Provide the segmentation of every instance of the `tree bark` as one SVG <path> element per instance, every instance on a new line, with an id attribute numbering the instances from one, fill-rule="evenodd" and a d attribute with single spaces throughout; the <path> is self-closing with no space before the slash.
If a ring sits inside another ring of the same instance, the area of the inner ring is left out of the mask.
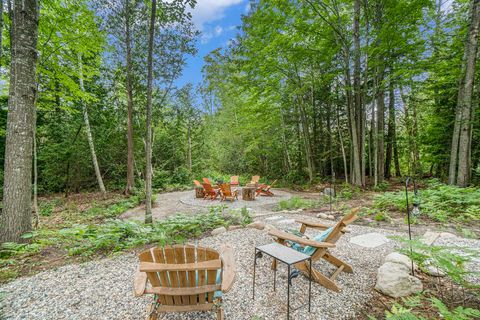
<path id="1" fill-rule="evenodd" d="M 465 188 L 469 183 L 470 178 L 471 132 L 471 125 L 473 110 L 472 104 L 478 41 L 478 35 L 480 27 L 480 0 L 472 0 L 470 10 L 470 22 L 466 41 L 465 42 L 465 50 L 463 58 L 461 78 L 459 88 L 453 137 L 452 138 L 452 144 L 449 173 L 449 183 L 458 185 Z"/>
<path id="2" fill-rule="evenodd" d="M 85 125 L 85 129 L 90 150 L 91 154 L 92 160 L 93 165 L 100 191 L 105 195 L 106 191 L 101 174 L 94 145 L 94 143 L 90 125 L 89 120 L 88 112 L 86 104 L 83 100 L 82 103 L 83 113 Z M 79 70 L 79 84 L 81 92 L 85 92 L 83 80 L 83 65 L 82 58 L 81 54 L 78 54 Z"/>
<path id="3" fill-rule="evenodd" d="M 363 152 L 364 132 L 363 128 L 364 112 L 362 105 L 360 71 L 360 0 L 355 0 L 354 5 L 354 20 L 353 27 L 354 49 L 354 82 L 353 86 L 354 90 L 354 102 L 353 107 L 350 113 L 350 118 L 352 130 L 353 162 L 354 172 L 353 181 L 352 179 L 353 184 L 360 186 L 364 186 L 365 182 L 363 159 L 364 157 Z"/>
<path id="4" fill-rule="evenodd" d="M 191 132 L 191 127 L 190 120 L 187 125 L 187 149 L 188 147 L 187 154 L 187 162 L 188 168 L 191 173 L 192 169 L 192 151 Z"/>
<path id="5" fill-rule="evenodd" d="M 125 191 L 126 196 L 131 193 L 134 187 L 135 182 L 134 163 L 134 141 L 133 118 L 133 108 L 134 110 L 133 102 L 132 73 L 131 41 L 130 22 L 130 0 L 125 0 L 125 34 L 126 56 L 126 80 L 127 102 L 127 181 Z"/>
<path id="6" fill-rule="evenodd" d="M 153 75 L 153 45 L 156 11 L 156 0 L 152 0 L 151 16 L 150 23 L 148 46 L 147 70 L 147 95 L 146 118 L 146 126 L 147 130 L 146 143 L 146 177 L 145 181 L 146 195 L 146 206 L 145 223 L 147 224 L 152 223 L 152 169 L 151 165 L 152 155 L 152 151 L 151 147 L 152 143 L 152 130 L 151 126 L 152 110 L 152 97 Z"/>
<path id="7" fill-rule="evenodd" d="M 15 0 L 12 9 L 13 15 L 11 44 L 12 50 L 8 107 L 5 155 L 4 181 L 3 209 L 0 215 L 0 243 L 7 242 L 17 242 L 21 241 L 21 235 L 31 230 L 32 224 L 31 218 L 32 212 L 31 200 L 32 192 L 32 159 L 33 135 L 35 119 L 36 63 L 37 59 L 38 21 L 39 8 L 37 0 Z"/>
<path id="8" fill-rule="evenodd" d="M 2 46 L 3 26 L 4 23 L 3 18 L 3 0 L 0 0 L 0 67 L 1 65 L 1 60 L 3 51 L 2 50 Z"/>
<path id="9" fill-rule="evenodd" d="M 391 166 L 393 155 L 393 146 L 395 131 L 395 108 L 394 91 L 394 87 L 392 79 L 390 79 L 389 86 L 389 93 L 388 116 L 388 121 L 387 142 L 385 162 L 385 178 L 390 180 L 391 176 Z"/>

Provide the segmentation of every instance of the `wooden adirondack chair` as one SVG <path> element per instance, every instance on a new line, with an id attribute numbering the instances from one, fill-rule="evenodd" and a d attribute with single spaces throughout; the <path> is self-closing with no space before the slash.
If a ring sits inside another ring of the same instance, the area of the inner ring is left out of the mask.
<path id="1" fill-rule="evenodd" d="M 223 183 L 225 184 L 220 184 L 221 201 L 227 200 L 234 201 L 236 198 L 238 201 L 238 192 L 235 188 L 232 192 L 231 185 L 227 183 Z"/>
<path id="2" fill-rule="evenodd" d="M 205 183 L 202 184 L 202 185 L 204 189 L 205 196 L 204 199 L 206 199 L 215 200 L 217 197 L 219 193 L 218 191 L 213 188 L 211 184 Z"/>
<path id="3" fill-rule="evenodd" d="M 202 187 L 202 184 L 197 180 L 193 180 L 194 183 L 196 187 Z"/>
<path id="4" fill-rule="evenodd" d="M 240 185 L 239 182 L 239 176 L 231 176 L 230 183 L 230 185 L 234 186 L 238 186 Z"/>
<path id="5" fill-rule="evenodd" d="M 174 245 L 176 246 L 158 247 L 149 249 L 144 251 L 139 255 L 140 265 L 134 281 L 134 296 L 141 296 L 147 294 L 154 294 L 154 300 L 147 309 L 147 319 L 156 320 L 159 314 L 171 312 L 209 311 L 216 312 L 217 320 L 224 320 L 224 313 L 222 306 L 222 293 L 227 292 L 233 285 L 236 273 L 234 256 L 232 248 L 225 245 L 221 248 L 220 253 L 212 249 L 187 245 Z"/>
<path id="6" fill-rule="evenodd" d="M 256 196 L 262 195 L 267 196 L 274 196 L 274 194 L 270 189 L 274 186 L 277 181 L 278 180 L 274 180 L 271 185 L 261 184 L 258 186 L 256 192 Z"/>
<path id="7" fill-rule="evenodd" d="M 312 279 L 329 289 L 337 292 L 341 291 L 334 281 L 341 271 L 345 272 L 352 273 L 353 269 L 350 265 L 338 258 L 329 252 L 329 248 L 335 247 L 337 240 L 346 232 L 345 227 L 357 219 L 357 214 L 360 208 L 355 208 L 348 214 L 343 217 L 336 225 L 332 227 L 313 221 L 301 219 L 297 219 L 296 222 L 301 223 L 300 233 L 304 234 L 307 227 L 325 231 L 317 237 L 317 240 L 313 239 L 308 239 L 276 229 L 271 230 L 268 234 L 277 238 L 277 242 L 281 244 L 290 246 L 295 249 L 303 252 L 312 256 L 312 262 L 323 259 L 337 267 L 336 271 L 329 277 L 326 276 L 312 267 Z M 308 275 L 309 273 L 309 262 L 302 262 L 295 265 L 296 268 Z M 276 261 L 274 260 L 271 267 L 276 270 Z"/>
<path id="8" fill-rule="evenodd" d="M 256 175 L 254 176 L 252 176 L 251 184 L 252 182 L 252 184 L 256 184 L 256 186 L 259 182 L 260 178 L 260 176 Z"/>

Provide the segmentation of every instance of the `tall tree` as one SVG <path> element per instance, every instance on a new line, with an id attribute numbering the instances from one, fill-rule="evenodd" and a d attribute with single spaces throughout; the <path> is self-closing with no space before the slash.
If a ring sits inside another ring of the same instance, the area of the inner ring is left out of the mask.
<path id="1" fill-rule="evenodd" d="M 155 28 L 156 8 L 156 0 L 152 0 L 151 5 L 151 13 L 148 43 L 147 74 L 147 94 L 146 117 L 146 169 L 145 181 L 146 195 L 146 206 L 145 223 L 152 223 L 152 167 L 151 163 L 152 159 L 152 130 L 151 126 L 152 110 L 152 98 L 153 76 L 153 45 Z"/>
<path id="2" fill-rule="evenodd" d="M 470 170 L 471 160 L 471 140 L 473 108 L 472 103 L 478 45 L 478 37 L 480 26 L 480 0 L 471 0 L 469 20 L 469 24 L 465 46 L 462 67 L 461 77 L 459 86 L 456 111 L 450 158 L 449 177 L 449 183 L 463 187 L 468 186 L 471 174 Z"/>
<path id="3" fill-rule="evenodd" d="M 84 120 L 85 124 L 85 128 L 88 142 L 91 154 L 92 161 L 94 168 L 97 181 L 100 190 L 105 196 L 106 190 L 104 185 L 102 176 L 100 170 L 95 149 L 93 137 L 86 103 L 82 100 L 81 102 L 82 106 Z M 79 52 L 78 55 L 79 77 L 79 85 L 80 89 L 83 93 L 85 92 L 83 70 L 83 65 L 82 56 Z"/>
<path id="4" fill-rule="evenodd" d="M 134 140 L 133 117 L 134 108 L 133 101 L 132 66 L 132 50 L 131 29 L 132 19 L 131 17 L 132 5 L 129 0 L 125 0 L 124 11 L 125 9 L 125 16 L 124 20 L 125 24 L 125 48 L 126 70 L 126 74 L 125 78 L 126 82 L 127 100 L 127 179 L 125 191 L 127 195 L 131 193 L 134 187 L 135 180 L 134 169 Z"/>
<path id="5" fill-rule="evenodd" d="M 35 119 L 36 64 L 37 60 L 38 20 L 39 8 L 37 0 L 14 0 L 12 9 L 13 15 L 11 39 L 12 52 L 10 72 L 10 83 L 8 107 L 7 127 L 5 153 L 4 182 L 3 209 L 0 215 L 0 243 L 8 241 L 21 241 L 21 235 L 30 230 L 32 225 L 31 217 L 32 213 L 31 201 L 32 187 L 32 157 L 33 135 Z"/>

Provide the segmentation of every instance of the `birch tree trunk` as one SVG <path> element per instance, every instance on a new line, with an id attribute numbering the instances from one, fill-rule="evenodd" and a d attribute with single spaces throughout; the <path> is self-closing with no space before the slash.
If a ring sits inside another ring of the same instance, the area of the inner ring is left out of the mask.
<path id="1" fill-rule="evenodd" d="M 146 177 L 145 181 L 146 195 L 146 205 L 145 224 L 152 224 L 152 171 L 151 163 L 152 157 L 152 129 L 151 125 L 152 111 L 152 97 L 153 75 L 153 45 L 156 10 L 156 0 L 152 0 L 151 16 L 150 23 L 148 46 L 147 70 L 147 95 L 146 118 L 146 126 L 147 130 L 146 137 Z"/>
<path id="2" fill-rule="evenodd" d="M 93 138 L 89 121 L 88 111 L 86 104 L 83 100 L 82 102 L 83 114 L 84 118 L 86 134 L 91 154 L 93 164 L 96 176 L 100 191 L 101 191 L 105 196 L 106 192 L 98 163 Z M 79 72 L 79 84 L 81 92 L 85 92 L 83 80 L 83 65 L 82 58 L 81 54 L 78 54 Z"/>
<path id="3" fill-rule="evenodd" d="M 35 121 L 35 106 L 37 46 L 38 32 L 38 2 L 34 0 L 14 0 L 12 9 L 13 15 L 11 45 L 12 49 L 6 137 L 5 152 L 3 209 L 0 215 L 0 243 L 7 242 L 18 242 L 22 240 L 21 235 L 31 230 L 32 224 L 31 218 L 32 214 L 32 158 L 33 136 Z"/>
<path id="4" fill-rule="evenodd" d="M 134 142 L 133 119 L 133 100 L 132 77 L 132 68 L 131 45 L 130 18 L 130 0 L 125 0 L 125 8 L 126 12 L 125 19 L 125 35 L 126 57 L 126 80 L 127 102 L 127 182 L 125 190 L 125 194 L 127 195 L 131 193 L 134 187 L 135 180 L 134 165 Z"/>
<path id="5" fill-rule="evenodd" d="M 187 162 L 188 168 L 191 173 L 192 169 L 192 151 L 191 132 L 191 127 L 190 120 L 187 125 L 187 149 L 188 147 L 187 154 Z"/>
<path id="6" fill-rule="evenodd" d="M 452 138 L 452 144 L 449 173 L 449 183 L 458 185 L 465 188 L 469 183 L 470 177 L 470 169 L 471 125 L 473 110 L 472 104 L 478 41 L 478 36 L 480 25 L 480 0 L 472 0 L 470 10 L 470 22 L 467 37 L 465 44 L 465 50 L 463 58 L 461 78 L 458 95 L 453 137 Z"/>
<path id="7" fill-rule="evenodd" d="M 3 51 L 2 50 L 2 45 L 3 27 L 3 0 L 0 0 L 0 62 L 1 60 Z M 0 65 L 1 67 L 1 63 Z"/>

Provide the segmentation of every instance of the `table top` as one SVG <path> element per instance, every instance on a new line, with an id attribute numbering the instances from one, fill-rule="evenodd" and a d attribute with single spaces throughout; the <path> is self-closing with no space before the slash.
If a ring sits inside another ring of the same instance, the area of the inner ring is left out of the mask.
<path id="1" fill-rule="evenodd" d="M 256 247 L 256 249 L 289 265 L 291 265 L 311 258 L 310 256 L 300 252 L 281 244 L 275 242 L 269 244 Z"/>

